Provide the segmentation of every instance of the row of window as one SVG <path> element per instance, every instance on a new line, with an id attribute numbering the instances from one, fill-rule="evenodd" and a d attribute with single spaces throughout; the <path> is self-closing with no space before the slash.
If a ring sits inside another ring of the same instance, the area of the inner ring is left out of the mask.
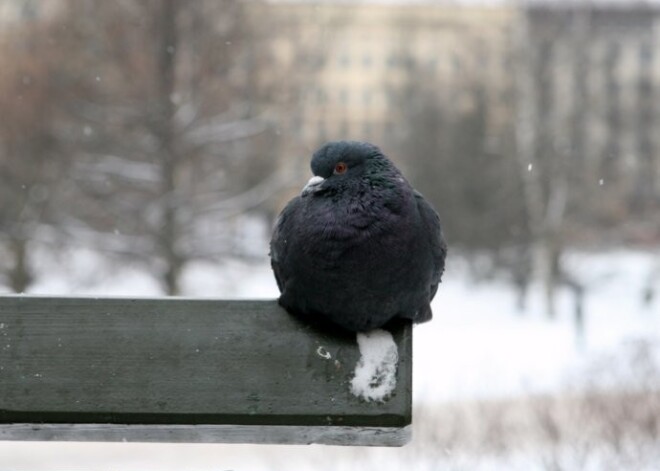
<path id="1" fill-rule="evenodd" d="M 362 89 L 344 87 L 332 89 L 326 89 L 319 87 L 312 87 L 302 92 L 300 104 L 304 106 L 329 106 L 352 107 L 366 107 L 381 108 L 388 105 L 400 103 L 406 99 L 403 94 L 407 93 L 405 87 L 388 86 L 383 84 L 367 86 Z M 492 102 L 508 103 L 511 99 L 511 91 L 505 88 L 498 89 L 494 87 L 489 90 L 493 92 L 487 95 Z M 467 89 L 457 87 L 455 91 L 449 94 L 445 99 L 448 104 L 457 102 L 469 92 Z M 437 99 L 441 99 L 440 93 Z"/>
<path id="2" fill-rule="evenodd" d="M 309 90 L 305 93 L 304 100 L 308 103 L 314 103 L 324 105 L 331 103 L 337 103 L 345 106 L 351 104 L 370 106 L 377 100 L 383 98 L 384 92 L 380 91 L 375 91 L 371 88 L 367 88 L 361 91 L 351 90 L 345 88 L 335 91 L 329 91 L 319 88 Z"/>
<path id="3" fill-rule="evenodd" d="M 362 139 L 381 139 L 385 136 L 391 136 L 394 131 L 394 126 L 392 121 L 380 121 L 374 120 L 350 123 L 346 121 L 342 121 L 338 123 L 322 120 L 304 124 L 300 121 L 292 123 L 292 130 L 297 136 L 309 139 L 343 139 L 347 138 Z"/>
<path id="4" fill-rule="evenodd" d="M 652 64 L 654 59 L 655 53 L 653 46 L 649 41 L 643 41 L 637 47 L 637 54 L 639 63 L 643 66 L 646 66 Z M 606 62 L 611 63 L 617 63 L 621 58 L 622 52 L 625 45 L 618 41 L 612 40 L 606 45 Z"/>
<path id="5" fill-rule="evenodd" d="M 375 56 L 369 53 L 362 54 L 345 51 L 336 56 L 323 59 L 321 55 L 302 58 L 303 62 L 318 66 L 333 67 L 337 66 L 342 69 L 360 68 L 365 69 L 377 68 L 411 70 L 424 70 L 430 72 L 437 72 L 443 63 L 454 72 L 459 73 L 464 65 L 466 58 L 476 58 L 476 64 L 482 68 L 486 68 L 490 65 L 499 62 L 504 69 L 508 68 L 511 64 L 511 58 L 505 54 L 501 61 L 493 60 L 496 55 L 482 51 L 476 55 L 474 51 L 466 50 L 464 56 L 454 51 L 443 57 L 439 55 L 426 58 L 419 58 L 403 53 L 392 53 L 386 56 Z M 637 52 L 638 60 L 642 67 L 648 66 L 654 62 L 656 54 L 653 45 L 646 40 L 637 45 Z M 611 65 L 621 60 L 622 50 L 627 46 L 621 42 L 613 40 L 606 45 L 605 61 Z M 549 45 L 551 50 L 554 45 Z"/>
<path id="6" fill-rule="evenodd" d="M 583 54 L 588 62 L 601 62 L 606 69 L 612 69 L 617 67 L 621 64 L 630 65 L 635 61 L 640 69 L 647 70 L 653 66 L 657 56 L 653 43 L 647 40 L 639 41 L 623 41 L 619 39 L 611 39 L 604 43 L 594 42 L 589 44 Z M 576 54 L 576 46 L 569 44 L 560 42 L 556 38 L 552 40 L 545 40 L 536 44 L 535 55 L 537 59 L 547 62 L 566 61 L 571 59 L 570 54 Z M 603 54 L 600 58 L 596 52 L 599 45 Z M 563 50 L 563 54 L 556 54 L 559 47 Z M 570 56 L 565 56 L 567 51 Z"/>
<path id="7" fill-rule="evenodd" d="M 303 64 L 316 67 L 332 67 L 337 66 L 341 69 L 348 69 L 358 67 L 364 69 L 378 68 L 412 70 L 425 70 L 432 72 L 439 70 L 442 60 L 446 60 L 450 69 L 456 72 L 460 72 L 462 65 L 462 58 L 458 54 L 454 53 L 445 58 L 438 57 L 438 56 L 422 59 L 403 54 L 391 54 L 385 57 L 375 57 L 367 53 L 361 55 L 347 52 L 343 52 L 337 56 L 324 59 L 322 55 L 314 56 L 304 56 L 300 59 Z M 488 66 L 488 55 L 483 55 L 480 61 L 481 66 Z"/>
<path id="8" fill-rule="evenodd" d="M 392 54 L 379 60 L 375 59 L 369 54 L 362 55 L 361 57 L 356 57 L 348 53 L 342 53 L 336 60 L 338 65 L 344 69 L 356 66 L 362 67 L 366 69 L 377 66 L 382 66 L 391 69 L 404 69 L 425 68 L 429 70 L 437 70 L 440 64 L 440 60 L 437 56 L 426 59 L 418 59 L 412 56 Z M 455 70 L 460 70 L 461 66 L 461 59 L 457 54 L 453 54 L 447 58 L 450 66 Z"/>
<path id="9" fill-rule="evenodd" d="M 316 133 L 316 137 L 321 140 L 333 138 L 345 138 L 366 139 L 381 138 L 392 134 L 393 130 L 393 122 L 388 122 L 364 121 L 360 123 L 352 123 L 352 125 L 345 121 L 340 122 L 338 126 L 334 125 L 330 126 L 324 121 L 319 121 L 316 127 L 309 130 Z"/>

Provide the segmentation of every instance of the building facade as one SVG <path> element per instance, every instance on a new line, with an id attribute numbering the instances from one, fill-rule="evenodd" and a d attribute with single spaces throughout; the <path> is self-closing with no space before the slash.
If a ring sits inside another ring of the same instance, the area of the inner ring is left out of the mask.
<path id="1" fill-rule="evenodd" d="M 660 62 L 658 54 L 660 47 L 660 8 L 642 5 L 627 8 L 583 5 L 571 8 L 537 6 L 524 12 L 527 23 L 530 72 L 534 78 L 534 100 L 537 154 L 546 159 L 566 158 L 571 169 L 583 173 L 583 181 L 593 186 L 611 185 L 607 191 L 613 211 L 658 207 L 660 175 L 660 140 L 658 132 L 660 107 Z"/>

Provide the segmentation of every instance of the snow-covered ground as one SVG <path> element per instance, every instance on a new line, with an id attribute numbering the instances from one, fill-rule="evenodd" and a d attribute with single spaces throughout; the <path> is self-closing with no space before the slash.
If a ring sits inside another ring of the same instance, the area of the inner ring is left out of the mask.
<path id="1" fill-rule="evenodd" d="M 526 312 L 519 312 L 515 309 L 514 294 L 508 286 L 497 282 L 475 285 L 464 277 L 448 275 L 434 302 L 435 319 L 431 324 L 418 326 L 415 331 L 415 391 L 417 400 L 430 401 L 508 396 L 537 392 L 554 392 L 574 383 L 581 369 L 604 355 L 623 348 L 632 341 L 641 338 L 660 341 L 660 303 L 646 306 L 642 302 L 642 288 L 653 265 L 654 256 L 645 252 L 616 252 L 596 255 L 576 254 L 567 256 L 567 263 L 578 271 L 580 277 L 593 286 L 587 293 L 585 303 L 585 336 L 581 342 L 575 333 L 572 294 L 564 290 L 559 293 L 557 318 L 553 321 L 546 317 L 540 289 L 537 285 L 531 289 Z"/>
<path id="2" fill-rule="evenodd" d="M 525 312 L 515 310 L 515 294 L 508 285 L 500 282 L 476 283 L 470 281 L 458 260 L 451 263 L 433 305 L 435 317 L 431 323 L 416 326 L 414 333 L 414 405 L 432 406 L 455 401 L 522 397 L 532 393 L 560 394 L 563 390 L 579 388 L 583 373 L 599 359 L 616 357 L 638 338 L 660 343 L 660 301 L 646 306 L 642 301 L 642 290 L 648 275 L 660 257 L 660 252 L 620 251 L 594 254 L 582 253 L 568 254 L 566 262 L 588 286 L 585 307 L 585 338 L 577 341 L 573 321 L 573 301 L 569 292 L 559 292 L 557 319 L 549 320 L 545 316 L 539 287 L 532 287 Z M 439 454 L 428 454 L 412 446 L 396 450 L 372 449 L 358 451 L 331 447 L 293 447 L 205 445 L 33 443 L 0 442 L 0 470 L 90 469 L 137 470 L 312 469 L 391 469 L 433 469 Z M 108 264 L 92 252 L 80 251 L 66 264 L 44 258 L 39 267 L 41 276 L 30 292 L 37 294 L 67 294 L 152 296 L 160 294 L 158 283 L 135 267 Z M 231 261 L 219 266 L 198 263 L 188 269 L 183 284 L 186 295 L 233 298 L 274 298 L 278 292 L 268 264 L 265 259 L 260 265 Z M 494 457 L 479 469 L 532 469 L 523 456 L 520 468 L 514 466 L 518 457 L 510 456 L 504 464 Z M 460 456 L 451 458 L 451 469 L 477 469 L 469 465 L 461 465 Z M 419 465 L 410 468 L 411 460 Z"/>

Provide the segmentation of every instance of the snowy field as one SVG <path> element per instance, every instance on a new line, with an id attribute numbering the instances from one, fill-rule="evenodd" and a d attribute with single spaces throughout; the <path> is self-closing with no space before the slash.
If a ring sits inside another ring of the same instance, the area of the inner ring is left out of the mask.
<path id="1" fill-rule="evenodd" d="M 358 449 L 314 446 L 259 446 L 135 444 L 25 443 L 0 442 L 0 470 L 92 469 L 97 470 L 162 470 L 429 469 L 548 469 L 552 467 L 527 451 L 476 457 L 441 443 L 434 443 L 425 435 L 432 413 L 447 404 L 504 401 L 548 395 L 559 396 L 580 391 L 595 365 L 606 363 L 613 368 L 617 358 L 625 358 L 642 339 L 655 356 L 660 342 L 660 302 L 642 303 L 642 291 L 649 274 L 660 258 L 660 252 L 622 251 L 596 254 L 568 254 L 566 261 L 590 287 L 586 293 L 585 312 L 585 338 L 578 342 L 573 325 L 573 301 L 569 292 L 560 292 L 557 318 L 552 321 L 544 317 L 539 287 L 532 287 L 526 312 L 518 312 L 515 307 L 515 294 L 507 284 L 497 282 L 475 283 L 469 280 L 459 261 L 453 259 L 433 305 L 435 317 L 431 323 L 417 326 L 414 332 L 414 398 L 416 410 L 424 410 L 414 420 L 417 425 L 412 444 L 401 449 Z M 44 274 L 30 291 L 36 294 L 69 294 L 151 296 L 160 294 L 158 283 L 134 267 L 109 264 L 90 252 L 79 252 L 66 264 L 43 257 L 38 271 Z M 268 264 L 266 259 L 261 263 L 226 262 L 222 267 L 199 264 L 190 267 L 183 278 L 186 295 L 231 298 L 274 298 L 278 292 Z M 634 378 L 626 378 L 625 374 L 607 383 L 606 388 L 624 391 L 635 388 Z M 602 469 L 597 462 L 590 467 L 569 459 L 562 469 Z M 650 448 L 660 449 L 660 444 L 650 443 Z"/>

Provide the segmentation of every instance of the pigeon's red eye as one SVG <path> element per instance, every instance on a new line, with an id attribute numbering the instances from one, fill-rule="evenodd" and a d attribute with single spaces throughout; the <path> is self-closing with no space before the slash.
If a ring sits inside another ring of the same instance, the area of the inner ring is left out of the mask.
<path id="1" fill-rule="evenodd" d="M 334 171 L 335 174 L 342 174 L 346 172 L 348 168 L 348 167 L 344 162 L 340 162 L 336 164 Z"/>

